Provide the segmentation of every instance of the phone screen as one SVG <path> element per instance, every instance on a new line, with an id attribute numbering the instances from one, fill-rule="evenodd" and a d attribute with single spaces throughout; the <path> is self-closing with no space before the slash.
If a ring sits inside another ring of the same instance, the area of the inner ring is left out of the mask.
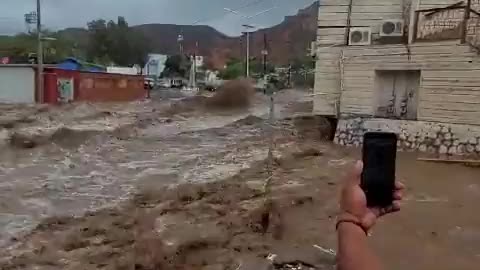
<path id="1" fill-rule="evenodd" d="M 393 194 L 395 186 L 395 175 L 397 144 L 397 136 L 393 133 L 367 133 L 364 138 L 363 151 L 363 159 L 364 167 L 362 175 L 362 188 L 367 196 L 367 202 L 369 207 L 376 206 L 383 207 L 390 206 L 393 201 Z"/>

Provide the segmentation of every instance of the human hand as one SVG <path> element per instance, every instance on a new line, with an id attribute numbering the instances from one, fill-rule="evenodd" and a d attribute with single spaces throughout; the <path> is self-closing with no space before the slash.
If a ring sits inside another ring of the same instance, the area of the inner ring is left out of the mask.
<path id="1" fill-rule="evenodd" d="M 403 198 L 403 191 L 405 187 L 401 182 L 395 182 L 394 201 L 391 206 L 384 208 L 375 207 L 371 208 L 367 207 L 367 200 L 366 195 L 360 186 L 361 182 L 361 177 L 363 169 L 363 162 L 358 161 L 349 175 L 346 180 L 343 187 L 340 202 L 341 212 L 339 219 L 345 218 L 343 219 L 355 220 L 356 223 L 362 226 L 363 230 L 369 232 L 376 222 L 378 218 L 387 214 L 399 211 L 400 209 L 400 203 Z"/>

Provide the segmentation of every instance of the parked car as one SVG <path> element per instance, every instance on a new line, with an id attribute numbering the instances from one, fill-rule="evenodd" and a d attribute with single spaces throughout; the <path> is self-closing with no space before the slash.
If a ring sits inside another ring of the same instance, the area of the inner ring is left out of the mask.
<path id="1" fill-rule="evenodd" d="M 179 88 L 179 89 L 186 85 L 182 79 L 172 79 L 171 82 L 171 88 Z"/>
<path id="2" fill-rule="evenodd" d="M 160 79 L 158 83 L 158 86 L 162 88 L 171 88 L 172 86 L 171 81 L 168 79 Z"/>

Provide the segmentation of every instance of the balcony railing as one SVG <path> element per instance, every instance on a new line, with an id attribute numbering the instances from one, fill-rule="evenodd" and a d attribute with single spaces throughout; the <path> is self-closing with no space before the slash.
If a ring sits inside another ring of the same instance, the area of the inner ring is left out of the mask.
<path id="1" fill-rule="evenodd" d="M 476 8 L 480 6 L 480 0 L 468 0 L 466 4 L 464 1 L 442 8 L 438 8 L 421 10 L 416 11 L 416 14 L 414 23 L 414 40 L 418 42 L 421 41 L 433 41 L 459 39 L 464 43 L 476 44 L 480 42 L 480 13 L 476 11 Z"/>

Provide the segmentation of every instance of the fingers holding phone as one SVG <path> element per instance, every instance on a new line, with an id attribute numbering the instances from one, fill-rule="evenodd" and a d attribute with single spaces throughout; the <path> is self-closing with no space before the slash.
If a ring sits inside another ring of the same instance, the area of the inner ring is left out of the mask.
<path id="1" fill-rule="evenodd" d="M 365 230 L 368 231 L 375 225 L 377 218 L 386 214 L 396 212 L 400 210 L 400 203 L 403 198 L 403 194 L 405 187 L 403 184 L 395 179 L 397 143 L 397 138 L 395 134 L 389 133 L 367 133 L 364 139 L 363 156 L 362 161 L 357 162 L 352 171 L 349 175 L 342 192 L 341 205 L 342 215 L 348 215 L 350 218 L 355 217 Z"/>

